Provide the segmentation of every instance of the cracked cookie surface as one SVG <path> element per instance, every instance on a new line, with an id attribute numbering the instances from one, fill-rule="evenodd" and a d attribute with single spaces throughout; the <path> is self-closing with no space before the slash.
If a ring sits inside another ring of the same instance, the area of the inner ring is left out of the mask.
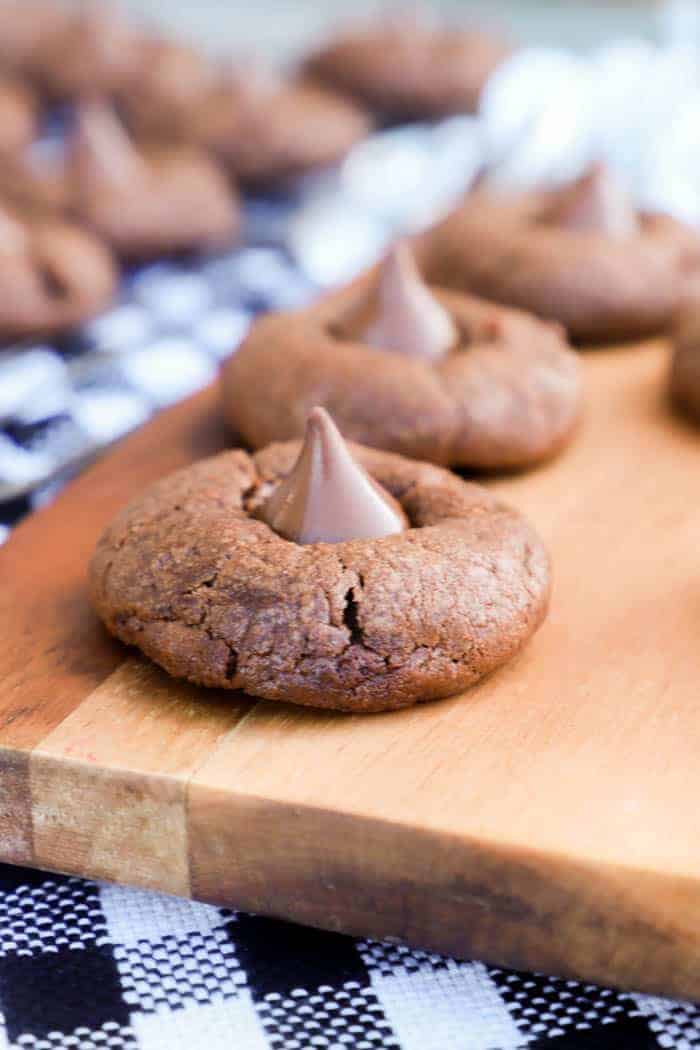
<path id="1" fill-rule="evenodd" d="M 118 515 L 100 539 L 90 566 L 91 600 L 108 629 L 125 643 L 135 645 L 172 675 L 207 686 L 242 690 L 256 697 L 356 712 L 388 710 L 455 694 L 513 657 L 542 622 L 549 596 L 549 561 L 539 538 L 519 514 L 495 501 L 487 491 L 433 466 L 353 445 L 352 452 L 369 473 L 398 500 L 412 525 L 408 531 L 374 540 L 300 545 L 285 540 L 252 514 L 294 464 L 300 445 L 297 441 L 273 445 L 252 456 L 242 451 L 225 452 L 163 479 Z"/>

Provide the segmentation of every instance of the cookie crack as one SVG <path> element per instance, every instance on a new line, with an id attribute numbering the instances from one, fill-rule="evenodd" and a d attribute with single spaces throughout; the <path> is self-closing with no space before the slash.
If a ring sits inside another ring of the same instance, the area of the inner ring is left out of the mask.
<path id="1" fill-rule="evenodd" d="M 239 656 L 238 651 L 225 636 L 215 631 L 207 621 L 208 608 L 204 612 L 199 622 L 196 626 L 200 627 L 211 641 L 223 643 L 228 650 L 228 654 L 224 669 L 224 676 L 227 681 L 233 681 L 236 677 L 238 672 Z"/>
<path id="2" fill-rule="evenodd" d="M 365 582 L 363 574 L 357 571 L 355 582 L 345 591 L 342 618 L 342 623 L 348 632 L 349 638 L 345 652 L 355 647 L 361 648 L 365 652 L 379 658 L 384 664 L 385 673 L 390 673 L 390 655 L 378 650 L 368 643 L 360 619 L 360 606 L 364 590 Z M 350 571 L 343 561 L 339 558 L 340 565 L 343 571 Z M 354 692 L 357 687 L 351 687 L 349 691 Z"/>
<path id="3" fill-rule="evenodd" d="M 237 650 L 227 643 L 229 654 L 226 662 L 225 671 L 225 676 L 228 681 L 232 681 L 236 676 L 238 668 L 238 654 Z"/>
<path id="4" fill-rule="evenodd" d="M 359 605 L 355 591 L 357 586 L 361 593 L 364 585 L 363 575 L 359 574 L 357 584 L 353 584 L 346 592 L 344 598 L 344 606 L 342 616 L 343 623 L 349 633 L 350 641 L 349 645 L 359 645 L 366 648 L 364 633 L 359 620 Z"/>
<path id="5" fill-rule="evenodd" d="M 200 590 L 210 590 L 216 587 L 220 570 L 216 568 L 210 575 L 185 589 L 181 593 L 181 597 L 185 598 L 196 596 Z"/>

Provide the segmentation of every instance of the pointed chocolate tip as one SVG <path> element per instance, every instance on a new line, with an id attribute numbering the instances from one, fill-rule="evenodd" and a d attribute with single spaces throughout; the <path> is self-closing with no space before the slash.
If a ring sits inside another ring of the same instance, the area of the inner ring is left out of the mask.
<path id="1" fill-rule="evenodd" d="M 614 237 L 626 237 L 638 231 L 639 225 L 636 210 L 629 195 L 610 170 L 602 164 L 596 164 L 570 187 L 562 192 L 552 217 L 557 224 L 573 231 L 602 233 Z"/>
<path id="2" fill-rule="evenodd" d="M 421 277 L 411 250 L 406 242 L 399 242 L 390 251 L 381 265 L 378 288 L 378 315 L 364 334 L 364 342 L 376 348 L 428 359 L 439 358 L 457 343 L 458 332 L 449 314 L 436 299 Z"/>
<path id="3" fill-rule="evenodd" d="M 309 413 L 303 444 L 296 462 L 290 473 L 279 484 L 265 504 L 258 510 L 257 515 L 279 534 L 299 544 L 334 543 L 360 539 L 373 539 L 398 533 L 408 527 L 408 522 L 398 502 L 379 486 L 352 456 L 343 438 L 327 412 L 322 407 L 316 407 Z"/>
<path id="4" fill-rule="evenodd" d="M 73 142 L 73 150 L 80 177 L 117 186 L 124 186 L 145 176 L 146 168 L 119 118 L 110 105 L 98 99 L 84 100 L 77 108 L 76 129 Z"/>

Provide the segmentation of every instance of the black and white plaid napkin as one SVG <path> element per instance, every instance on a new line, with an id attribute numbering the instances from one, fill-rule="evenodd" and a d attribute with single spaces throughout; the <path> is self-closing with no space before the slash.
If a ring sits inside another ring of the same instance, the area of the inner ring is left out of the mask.
<path id="1" fill-rule="evenodd" d="M 0 1050 L 332 1050 L 513 1050 L 524 1047 L 558 1050 L 688 1050 L 700 1046 L 700 1010 L 691 1004 L 621 993 L 586 984 L 490 967 L 480 962 L 460 961 L 391 944 L 360 940 L 151 893 L 6 866 L 0 868 Z"/>

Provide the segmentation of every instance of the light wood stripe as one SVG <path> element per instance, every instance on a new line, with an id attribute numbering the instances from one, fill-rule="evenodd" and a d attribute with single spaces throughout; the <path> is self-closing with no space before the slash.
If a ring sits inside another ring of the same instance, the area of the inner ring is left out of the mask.
<path id="1" fill-rule="evenodd" d="M 109 638 L 89 608 L 86 584 L 86 565 L 99 533 L 115 512 L 147 483 L 201 455 L 209 454 L 223 446 L 225 436 L 214 409 L 218 392 L 213 387 L 157 418 L 154 422 L 119 445 L 106 458 L 66 488 L 53 505 L 26 518 L 0 550 L 0 832 L 0 860 L 26 864 L 39 863 L 33 852 L 29 768 L 30 752 L 121 664 L 125 650 Z"/>
<path id="2" fill-rule="evenodd" d="M 459 957 L 477 958 L 503 965 L 696 999 L 700 982 L 700 917 L 697 880 L 589 863 L 532 849 L 432 832 L 418 826 L 259 797 L 198 785 L 191 795 L 190 841 L 193 852 L 193 897 L 349 934 L 408 943 Z"/>
<path id="3" fill-rule="evenodd" d="M 189 895 L 190 887 L 185 803 L 188 780 L 201 762 L 249 709 L 250 702 L 228 694 L 205 694 L 185 684 L 174 684 L 163 671 L 135 658 L 124 663 L 67 718 L 34 749 L 29 763 L 34 833 L 34 859 L 38 865 L 161 889 L 174 894 Z"/>
<path id="4" fill-rule="evenodd" d="M 33 847 L 31 801 L 29 790 L 29 758 L 27 753 L 20 750 L 4 749 L 0 751 L 0 861 L 21 865 L 30 865 L 33 861 Z"/>

